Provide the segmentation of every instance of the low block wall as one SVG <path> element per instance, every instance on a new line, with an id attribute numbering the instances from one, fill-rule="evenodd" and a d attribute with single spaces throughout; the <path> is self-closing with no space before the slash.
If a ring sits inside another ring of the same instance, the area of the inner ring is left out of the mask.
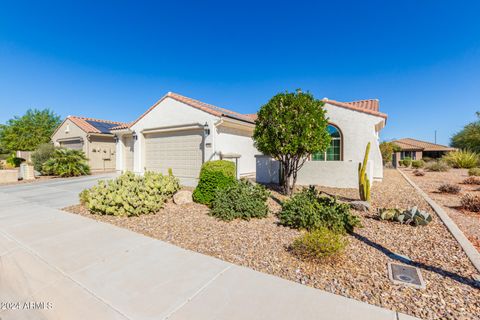
<path id="1" fill-rule="evenodd" d="M 358 188 L 358 163 L 343 161 L 307 161 L 299 171 L 297 178 L 297 185 L 316 185 L 340 188 Z M 267 156 L 257 156 L 256 161 L 257 165 L 256 170 L 256 181 L 260 183 L 270 184 L 279 182 L 279 162 Z M 367 175 L 371 178 L 373 175 L 373 166 L 370 160 L 367 166 Z"/>
<path id="2" fill-rule="evenodd" d="M 18 171 L 19 170 L 15 169 L 7 170 L 0 170 L 0 183 L 9 183 L 18 181 Z"/>

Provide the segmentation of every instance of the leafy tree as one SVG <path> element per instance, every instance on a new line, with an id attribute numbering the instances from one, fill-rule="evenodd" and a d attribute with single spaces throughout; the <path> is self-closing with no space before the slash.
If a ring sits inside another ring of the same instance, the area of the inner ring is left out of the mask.
<path id="1" fill-rule="evenodd" d="M 389 163 L 391 162 L 393 157 L 393 153 L 396 152 L 400 151 L 400 149 L 396 144 L 392 142 L 388 142 L 384 141 L 385 142 L 380 143 L 379 147 L 380 149 L 383 161 L 383 164 Z"/>
<path id="2" fill-rule="evenodd" d="M 4 150 L 16 151 L 20 150 L 25 151 L 33 151 L 40 143 L 46 143 L 50 141 L 51 136 L 60 123 L 60 117 L 48 109 L 41 110 L 35 109 L 30 109 L 21 117 L 16 116 L 12 119 L 8 120 L 6 124 L 0 126 L 0 144 Z"/>
<path id="3" fill-rule="evenodd" d="M 480 112 L 476 112 L 477 120 L 473 122 L 468 124 L 459 132 L 452 136 L 451 141 L 451 146 L 456 148 L 473 151 L 480 154 Z"/>
<path id="4" fill-rule="evenodd" d="M 259 112 L 253 137 L 258 150 L 280 161 L 282 170 L 281 183 L 286 194 L 291 195 L 296 182 L 298 172 L 312 153 L 325 151 L 330 143 L 330 136 L 327 130 L 327 120 L 323 106 L 324 102 L 314 98 L 312 94 L 298 91 L 294 93 L 285 92 L 275 95 L 268 103 L 262 106 Z"/>

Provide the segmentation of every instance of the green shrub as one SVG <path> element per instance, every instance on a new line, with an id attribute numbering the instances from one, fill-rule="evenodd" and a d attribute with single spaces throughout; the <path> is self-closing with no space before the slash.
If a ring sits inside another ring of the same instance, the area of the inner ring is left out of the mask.
<path id="1" fill-rule="evenodd" d="M 422 159 L 424 162 L 428 162 L 435 161 L 435 159 L 430 157 L 424 157 L 426 156 L 422 157 Z"/>
<path id="2" fill-rule="evenodd" d="M 476 167 L 474 168 L 469 169 L 468 173 L 470 177 L 471 176 L 480 176 L 480 168 Z"/>
<path id="3" fill-rule="evenodd" d="M 425 169 L 429 171 L 441 172 L 445 172 L 450 170 L 450 167 L 445 162 L 441 161 L 433 161 L 431 162 L 430 162 L 425 165 Z"/>
<path id="4" fill-rule="evenodd" d="M 270 193 L 262 186 L 257 184 L 255 185 L 246 180 L 240 180 L 223 189 L 217 189 L 212 205 L 211 215 L 225 221 L 230 221 L 237 218 L 248 220 L 252 218 L 265 218 L 268 214 L 268 207 L 266 202 Z"/>
<path id="5" fill-rule="evenodd" d="M 410 157 L 406 157 L 402 160 L 402 164 L 406 167 L 410 167 L 411 163 L 412 163 L 412 159 Z"/>
<path id="6" fill-rule="evenodd" d="M 419 169 L 419 168 L 423 168 L 425 166 L 425 162 L 422 160 L 413 160 L 411 163 L 412 168 Z"/>
<path id="7" fill-rule="evenodd" d="M 466 150 L 456 151 L 450 152 L 443 156 L 442 159 L 451 166 L 455 168 L 472 168 L 477 166 L 479 161 L 479 156 L 477 153 Z"/>
<path id="8" fill-rule="evenodd" d="M 138 176 L 131 172 L 128 172 L 113 180 L 107 181 L 99 181 L 97 185 L 80 193 L 80 201 L 93 213 L 120 216 L 138 216 L 144 214 L 154 213 L 163 207 L 164 202 L 180 189 L 179 180 L 173 176 L 169 175 L 163 175 L 159 173 L 147 172 L 142 176 Z"/>
<path id="9" fill-rule="evenodd" d="M 46 143 L 39 145 L 36 150 L 32 153 L 32 160 L 34 167 L 35 170 L 40 172 L 42 171 L 42 167 L 45 162 L 52 157 L 54 152 L 56 149 L 54 145 L 50 143 Z"/>
<path id="10" fill-rule="evenodd" d="M 291 247 L 293 253 L 303 258 L 310 259 L 321 259 L 333 256 L 343 251 L 347 245 L 348 241 L 343 234 L 334 232 L 324 227 L 319 228 L 319 229 L 308 232 L 294 240 L 294 241 Z"/>
<path id="11" fill-rule="evenodd" d="M 13 153 L 9 155 L 6 159 L 6 163 L 12 167 L 19 167 L 20 165 L 24 160 L 24 159 L 16 157 L 16 153 L 14 151 Z"/>
<path id="12" fill-rule="evenodd" d="M 193 193 L 193 197 L 194 201 L 202 204 L 211 205 L 214 198 L 215 193 L 217 189 L 223 189 L 235 183 L 236 179 L 235 165 L 233 162 L 225 160 L 217 160 L 213 161 L 209 161 L 203 164 L 200 173 L 199 181 L 197 186 Z"/>
<path id="13" fill-rule="evenodd" d="M 358 217 L 351 214 L 349 205 L 344 203 L 340 203 L 334 198 L 326 196 L 320 196 L 315 188 L 311 187 L 301 191 L 282 204 L 282 209 L 278 214 L 279 219 L 281 224 L 290 227 L 300 229 L 313 230 L 324 227 L 336 232 L 352 232 L 355 227 L 360 225 L 360 221 Z"/>
<path id="14" fill-rule="evenodd" d="M 82 151 L 78 150 L 66 149 L 58 149 L 53 152 L 51 157 L 43 164 L 42 169 L 42 174 L 48 175 L 52 175 L 64 177 L 68 177 L 86 175 L 90 174 L 90 168 L 87 163 L 87 159 Z"/>

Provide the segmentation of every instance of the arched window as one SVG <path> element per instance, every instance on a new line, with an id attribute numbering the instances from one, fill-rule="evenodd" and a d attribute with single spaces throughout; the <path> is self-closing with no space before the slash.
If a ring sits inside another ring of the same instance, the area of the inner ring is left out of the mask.
<path id="1" fill-rule="evenodd" d="M 325 152 L 317 153 L 312 155 L 312 160 L 319 161 L 341 161 L 342 155 L 342 149 L 343 147 L 342 142 L 342 138 L 340 130 L 335 126 L 330 124 L 326 127 L 331 137 L 331 141 L 330 145 Z"/>

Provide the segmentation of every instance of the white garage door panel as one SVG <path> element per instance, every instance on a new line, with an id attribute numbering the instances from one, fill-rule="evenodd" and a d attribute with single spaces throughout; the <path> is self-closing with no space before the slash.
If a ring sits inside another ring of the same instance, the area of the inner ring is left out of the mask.
<path id="1" fill-rule="evenodd" d="M 203 161 L 203 154 L 202 150 L 203 144 L 203 130 L 189 130 L 187 131 L 182 131 L 163 133 L 155 133 L 146 135 L 145 144 L 145 154 L 146 170 L 160 172 L 166 174 L 169 168 L 173 169 L 173 174 L 180 177 L 192 177 L 197 178 Z"/>

